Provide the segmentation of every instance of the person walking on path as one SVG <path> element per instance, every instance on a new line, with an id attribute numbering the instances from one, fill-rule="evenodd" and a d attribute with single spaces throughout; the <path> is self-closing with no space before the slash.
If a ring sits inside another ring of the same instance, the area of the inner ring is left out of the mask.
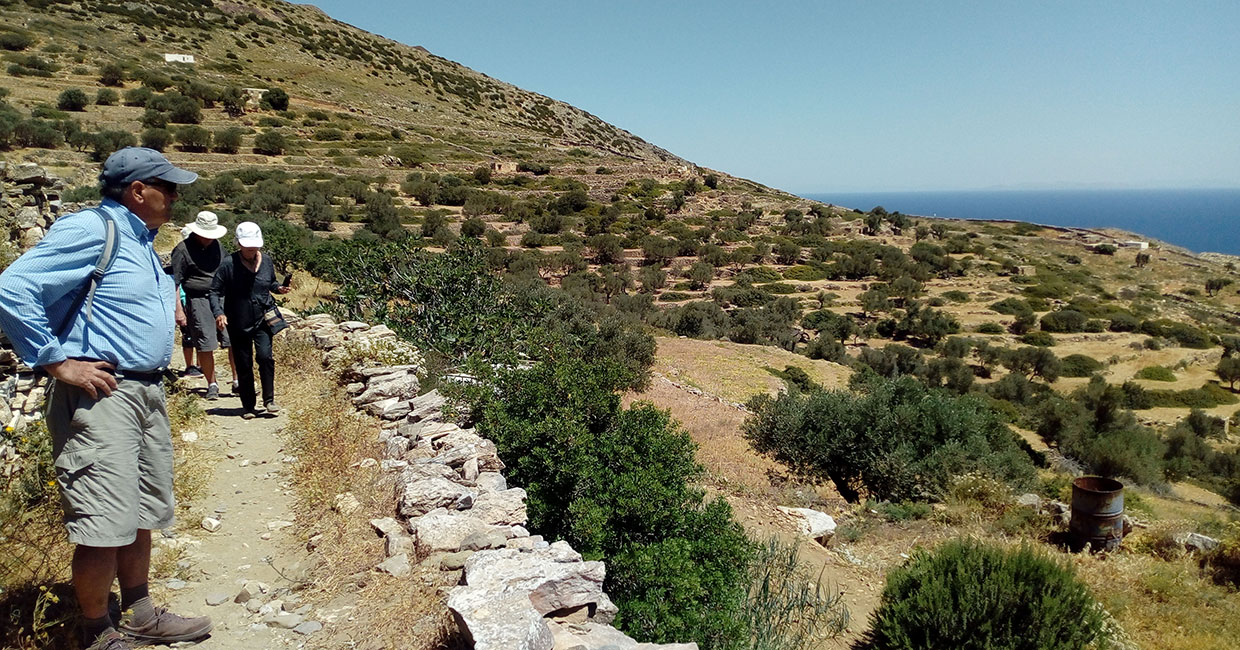
<path id="1" fill-rule="evenodd" d="M 210 303 L 219 327 L 228 329 L 237 368 L 238 392 L 243 408 L 242 418 L 255 418 L 257 399 L 254 382 L 254 363 L 257 359 L 265 412 L 274 414 L 280 410 L 274 399 L 274 363 L 272 339 L 285 326 L 271 293 L 287 293 L 290 288 L 277 282 L 272 260 L 262 252 L 263 239 L 260 227 L 254 222 L 242 222 L 235 229 L 239 249 L 222 262 L 214 277 L 210 295 Z"/>
<path id="2" fill-rule="evenodd" d="M 178 186 L 196 181 L 197 174 L 174 166 L 160 153 L 148 148 L 126 147 L 107 157 L 100 175 L 102 202 L 98 207 L 58 218 L 44 238 L 0 275 L 0 324 L 24 362 L 52 377 L 46 416 L 69 541 L 76 545 L 72 562 L 72 581 L 81 610 L 84 644 L 90 650 L 122 650 L 140 644 L 198 640 L 210 633 L 212 623 L 207 617 L 185 618 L 153 605 L 148 593 L 152 530 L 171 527 L 174 517 L 172 438 L 161 379 L 173 353 L 175 288 L 152 245 L 159 226 L 168 222 Z M 115 626 L 108 613 L 108 600 L 114 580 L 120 582 L 122 617 Z M 101 263 L 111 243 L 116 255 L 106 267 Z"/>
<path id="3" fill-rule="evenodd" d="M 229 231 L 219 224 L 217 215 L 209 211 L 200 211 L 193 222 L 188 225 L 189 235 L 172 250 L 171 257 L 171 270 L 176 284 L 185 294 L 185 304 L 177 303 L 177 320 L 187 331 L 190 344 L 197 352 L 197 367 L 207 382 L 206 399 L 215 400 L 220 395 L 216 379 L 214 353 L 218 347 L 230 348 L 227 330 L 218 328 L 210 304 L 209 295 L 213 278 L 224 257 L 223 250 L 218 240 Z"/>

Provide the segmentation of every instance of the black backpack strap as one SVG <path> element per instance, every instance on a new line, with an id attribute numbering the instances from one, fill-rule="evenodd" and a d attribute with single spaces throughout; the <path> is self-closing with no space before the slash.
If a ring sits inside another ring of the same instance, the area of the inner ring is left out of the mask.
<path id="1" fill-rule="evenodd" d="M 59 338 L 69 327 L 84 303 L 87 323 L 92 322 L 93 299 L 97 288 L 103 277 L 114 261 L 118 252 L 118 244 L 117 229 L 115 221 L 106 211 L 98 208 L 91 208 L 93 212 L 103 221 L 105 229 L 104 244 L 93 270 L 80 290 L 73 304 L 54 333 Z"/>

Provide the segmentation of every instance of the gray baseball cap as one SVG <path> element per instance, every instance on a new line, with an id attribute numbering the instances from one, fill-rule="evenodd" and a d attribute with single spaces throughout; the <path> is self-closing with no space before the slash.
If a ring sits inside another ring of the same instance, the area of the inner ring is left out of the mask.
<path id="1" fill-rule="evenodd" d="M 125 147 L 110 155 L 105 162 L 99 178 L 103 185 L 108 187 L 127 186 L 134 181 L 139 181 L 156 178 L 180 185 L 193 183 L 199 177 L 196 173 L 176 167 L 161 153 L 153 149 L 141 147 Z"/>

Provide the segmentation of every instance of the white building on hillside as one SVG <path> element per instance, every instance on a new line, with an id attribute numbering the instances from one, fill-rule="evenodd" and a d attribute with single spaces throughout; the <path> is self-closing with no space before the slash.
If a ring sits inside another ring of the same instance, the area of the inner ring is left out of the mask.
<path id="1" fill-rule="evenodd" d="M 194 55 L 188 54 L 181 54 L 165 53 L 164 58 L 166 63 L 181 63 L 194 64 L 196 63 Z"/>

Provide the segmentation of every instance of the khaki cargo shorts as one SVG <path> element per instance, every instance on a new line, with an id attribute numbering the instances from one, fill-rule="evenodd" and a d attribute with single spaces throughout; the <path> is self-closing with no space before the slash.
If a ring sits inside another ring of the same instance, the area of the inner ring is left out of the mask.
<path id="1" fill-rule="evenodd" d="M 48 402 L 46 421 L 52 437 L 54 462 L 69 539 L 72 543 L 95 547 L 119 547 L 135 542 L 137 531 L 163 529 L 173 525 L 175 507 L 172 482 L 173 452 L 170 427 L 162 383 L 156 380 L 119 379 L 117 389 L 109 396 L 94 400 L 81 388 L 53 380 Z"/>

